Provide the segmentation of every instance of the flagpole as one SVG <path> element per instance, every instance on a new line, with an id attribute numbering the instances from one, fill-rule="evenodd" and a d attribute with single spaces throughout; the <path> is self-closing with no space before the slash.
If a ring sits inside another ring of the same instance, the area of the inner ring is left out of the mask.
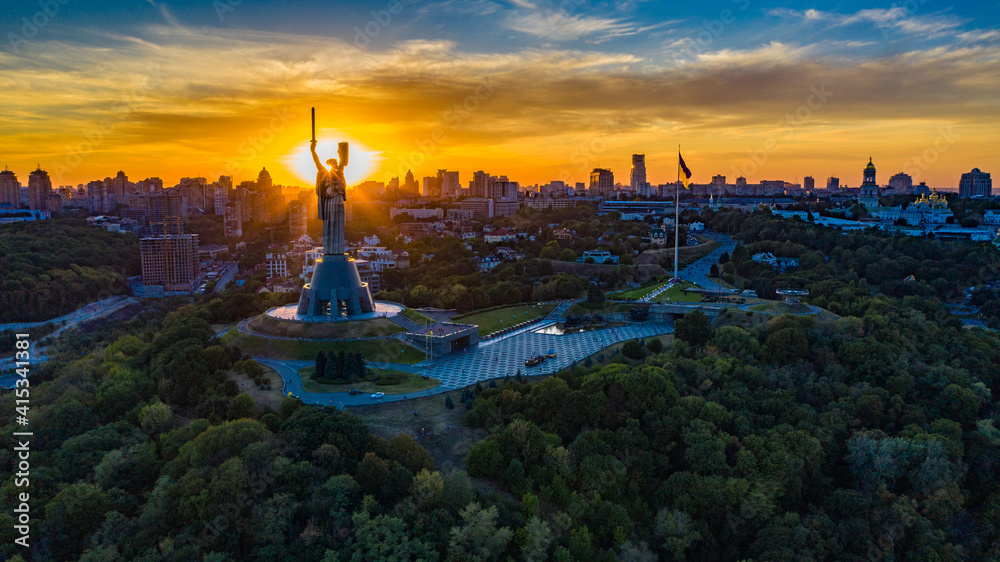
<path id="1" fill-rule="evenodd" d="M 680 145 L 678 145 L 678 163 L 677 182 L 675 186 L 675 256 L 674 278 L 675 282 L 679 281 L 678 274 L 678 251 L 679 243 L 678 245 L 679 225 L 679 196 L 680 182 L 679 178 L 680 166 Z"/>

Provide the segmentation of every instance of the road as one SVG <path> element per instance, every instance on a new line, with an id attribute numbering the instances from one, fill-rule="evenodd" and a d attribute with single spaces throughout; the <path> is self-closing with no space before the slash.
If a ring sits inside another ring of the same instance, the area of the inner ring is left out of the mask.
<path id="1" fill-rule="evenodd" d="M 224 271 L 217 281 L 213 291 L 215 293 L 219 293 L 225 290 L 226 286 L 234 277 L 237 271 L 237 266 L 235 263 L 231 263 Z"/>
<path id="2" fill-rule="evenodd" d="M 129 304 L 138 303 L 136 299 L 123 296 L 116 296 L 89 304 L 75 311 L 63 316 L 45 321 L 39 322 L 17 323 L 0 324 L 0 331 L 11 330 L 24 330 L 49 324 L 58 323 L 73 324 L 109 314 L 118 310 Z"/>
<path id="3" fill-rule="evenodd" d="M 433 389 L 407 394 L 406 399 L 443 393 L 491 379 L 515 375 L 519 369 L 524 376 L 551 374 L 611 345 L 633 339 L 673 333 L 673 324 L 631 324 L 626 326 L 564 335 L 541 334 L 533 332 L 522 333 L 508 337 L 486 346 L 448 355 L 413 365 L 370 363 L 372 367 L 400 370 L 438 379 L 442 383 Z M 368 393 L 352 397 L 348 392 L 331 393 L 304 392 L 298 370 L 314 363 L 310 361 L 277 360 L 255 357 L 258 362 L 277 371 L 283 380 L 283 394 L 291 393 L 305 403 L 342 407 L 375 403 Z M 539 367 L 524 367 L 524 359 L 553 351 L 558 354 L 556 358 L 548 360 Z M 403 400 L 405 396 L 387 394 L 381 402 Z"/>
<path id="4" fill-rule="evenodd" d="M 702 232 L 701 235 L 720 242 L 720 246 L 707 255 L 690 264 L 679 271 L 680 279 L 692 282 L 705 289 L 715 291 L 724 291 L 728 289 L 709 279 L 709 273 L 712 264 L 717 263 L 723 252 L 731 255 L 737 244 L 729 235 L 723 233 L 707 232 Z"/>

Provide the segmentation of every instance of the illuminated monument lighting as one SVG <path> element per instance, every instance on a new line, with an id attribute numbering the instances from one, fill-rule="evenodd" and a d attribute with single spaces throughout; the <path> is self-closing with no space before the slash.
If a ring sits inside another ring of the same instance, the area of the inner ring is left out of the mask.
<path id="1" fill-rule="evenodd" d="M 326 318 L 334 320 L 359 316 L 377 311 L 367 284 L 362 282 L 353 259 L 345 253 L 345 212 L 346 184 L 343 171 L 348 161 L 348 143 L 340 142 L 338 152 L 340 159 L 328 159 L 329 170 L 321 162 L 316 152 L 315 127 L 315 110 L 313 110 L 313 139 L 311 143 L 312 155 L 318 171 L 316 185 L 318 200 L 318 216 L 323 222 L 323 256 L 316 263 L 311 282 L 304 286 L 297 309 L 297 315 L 316 321 Z"/>

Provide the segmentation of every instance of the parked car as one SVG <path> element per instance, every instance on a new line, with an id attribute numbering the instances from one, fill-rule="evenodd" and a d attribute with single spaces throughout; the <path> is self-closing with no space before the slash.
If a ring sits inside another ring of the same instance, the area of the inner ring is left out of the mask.
<path id="1" fill-rule="evenodd" d="M 358 395 L 362 393 L 362 391 L 358 389 L 351 389 L 349 392 L 350 395 Z"/>
<path id="2" fill-rule="evenodd" d="M 378 392 L 371 394 L 370 398 L 373 399 L 380 399 L 384 397 L 384 393 L 382 392 Z"/>

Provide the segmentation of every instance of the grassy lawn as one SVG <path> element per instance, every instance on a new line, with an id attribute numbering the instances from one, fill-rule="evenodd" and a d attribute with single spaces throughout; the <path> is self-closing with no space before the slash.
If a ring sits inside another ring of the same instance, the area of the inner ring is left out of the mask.
<path id="1" fill-rule="evenodd" d="M 435 469 L 444 472 L 466 469 L 465 460 L 472 445 L 487 436 L 487 431 L 480 428 L 471 428 L 464 425 L 465 406 L 459 402 L 460 390 L 450 392 L 455 405 L 454 409 L 449 410 L 444 405 L 446 393 L 402 401 L 349 407 L 349 412 L 358 417 L 369 426 L 374 434 L 387 438 L 400 434 L 408 434 L 428 450 L 434 460 Z M 421 432 L 430 434 L 421 437 Z"/>
<path id="2" fill-rule="evenodd" d="M 709 240 L 703 243 L 693 246 L 682 246 L 678 250 L 679 263 L 683 265 L 689 264 L 709 254 L 722 244 L 714 240 Z M 673 267 L 674 251 L 672 247 L 668 248 L 655 250 L 647 250 L 640 254 L 636 259 L 636 263 L 647 264 L 661 264 L 666 269 L 672 271 Z"/>
<path id="3" fill-rule="evenodd" d="M 567 311 L 567 315 L 604 314 L 623 312 L 629 312 L 632 308 L 636 308 L 636 305 L 606 301 L 598 305 L 594 305 L 585 301 L 575 304 Z"/>
<path id="4" fill-rule="evenodd" d="M 658 295 L 652 299 L 655 302 L 688 303 L 701 302 L 703 298 L 702 293 L 684 293 L 684 289 L 691 287 L 695 287 L 695 284 L 685 282 L 676 285 Z"/>
<path id="5" fill-rule="evenodd" d="M 376 318 L 364 320 L 324 323 L 305 323 L 281 321 L 264 315 L 260 315 L 249 322 L 248 326 L 251 330 L 265 334 L 283 337 L 306 338 L 366 338 L 391 335 L 404 332 L 404 328 L 385 318 Z"/>
<path id="6" fill-rule="evenodd" d="M 271 379 L 271 390 L 260 390 L 258 386 L 254 385 L 252 380 L 248 379 L 245 375 L 229 372 L 226 376 L 236 382 L 240 393 L 245 393 L 250 395 L 258 406 L 267 406 L 277 411 L 281 401 L 284 397 L 282 393 L 282 380 L 280 375 L 275 371 L 269 367 L 262 365 L 265 374 L 264 377 Z"/>
<path id="7" fill-rule="evenodd" d="M 413 309 L 407 308 L 402 312 L 402 315 L 422 325 L 428 325 L 434 323 L 433 319 Z"/>
<path id="8" fill-rule="evenodd" d="M 767 302 L 749 307 L 751 311 L 759 312 L 763 312 L 775 314 L 799 314 L 812 311 L 808 305 L 789 305 L 783 302 Z"/>
<path id="9" fill-rule="evenodd" d="M 297 371 L 303 382 L 303 389 L 309 392 L 346 392 L 351 389 L 358 389 L 365 393 L 383 392 L 387 394 L 402 394 L 411 393 L 436 387 L 440 384 L 439 380 L 411 373 L 396 370 L 384 369 L 370 369 L 374 378 L 393 376 L 400 378 L 402 382 L 392 385 L 380 385 L 367 381 L 363 381 L 335 383 L 320 383 L 312 378 L 316 367 L 306 367 Z"/>
<path id="10" fill-rule="evenodd" d="M 663 281 L 657 281 L 647 286 L 641 287 L 635 289 L 609 294 L 607 298 L 621 300 L 638 300 L 646 296 L 667 283 Z"/>
<path id="11" fill-rule="evenodd" d="M 251 355 L 277 359 L 314 360 L 319 351 L 332 351 L 337 352 L 359 351 L 367 361 L 374 361 L 407 364 L 414 364 L 424 360 L 426 354 L 407 343 L 396 339 L 372 341 L 328 342 L 285 340 L 278 340 L 246 335 L 234 328 L 221 337 L 222 344 L 234 344 Z"/>
<path id="12" fill-rule="evenodd" d="M 477 325 L 480 337 L 485 336 L 505 328 L 527 321 L 543 317 L 549 314 L 557 306 L 551 302 L 546 304 L 526 305 L 520 305 L 455 317 L 451 320 L 459 323 Z"/>
<path id="13" fill-rule="evenodd" d="M 724 279 L 720 277 L 709 277 L 709 281 L 710 280 L 725 288 L 730 289 L 737 289 L 729 283 Z"/>

